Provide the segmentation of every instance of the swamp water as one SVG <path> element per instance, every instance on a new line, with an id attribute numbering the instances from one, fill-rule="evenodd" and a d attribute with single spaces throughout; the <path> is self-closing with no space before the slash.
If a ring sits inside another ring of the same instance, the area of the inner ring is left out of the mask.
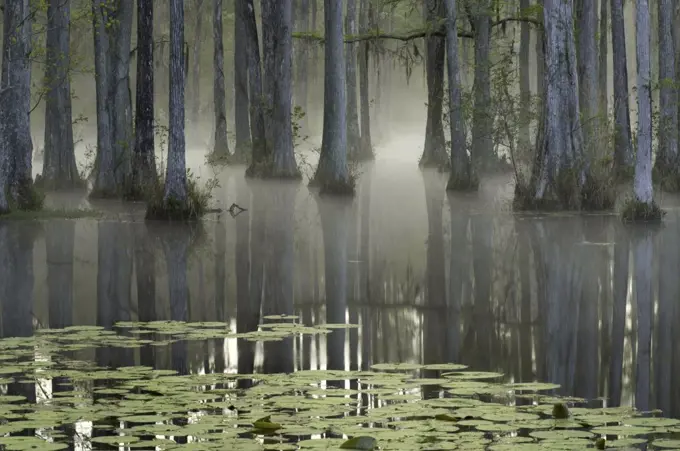
<path id="1" fill-rule="evenodd" d="M 679 327 L 680 212 L 665 200 L 669 212 L 661 229 L 627 228 L 613 215 L 514 216 L 504 211 L 509 191 L 504 183 L 486 184 L 479 196 L 447 198 L 437 174 L 424 177 L 411 162 L 378 165 L 363 174 L 353 203 L 314 199 L 305 187 L 247 182 L 237 173 L 222 173 L 215 203 L 226 208 L 233 202 L 249 210 L 235 217 L 214 215 L 193 226 L 144 223 L 140 209 L 122 205 L 94 205 L 109 212 L 99 219 L 0 222 L 0 389 L 0 445 L 8 449 L 246 449 L 337 448 L 353 437 L 367 437 L 354 445 L 387 449 L 584 449 L 603 445 L 637 449 L 680 448 L 680 383 Z M 552 411 L 556 403 L 567 403 L 571 417 L 555 421 Z"/>

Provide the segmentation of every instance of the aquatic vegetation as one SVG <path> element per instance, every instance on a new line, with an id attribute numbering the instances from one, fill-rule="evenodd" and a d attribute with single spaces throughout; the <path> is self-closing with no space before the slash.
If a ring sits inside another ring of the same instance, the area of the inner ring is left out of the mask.
<path id="1" fill-rule="evenodd" d="M 560 387 L 547 382 L 507 383 L 501 373 L 473 371 L 460 364 L 377 363 L 367 371 L 303 370 L 288 374 L 237 374 L 229 373 L 183 374 L 174 369 L 140 365 L 107 367 L 81 357 L 94 355 L 87 350 L 106 351 L 168 348 L 177 343 L 232 338 L 253 341 L 281 340 L 299 334 L 329 334 L 350 326 L 333 324 L 311 327 L 298 324 L 294 316 L 271 316 L 254 332 L 237 334 L 222 322 L 188 323 L 175 321 L 119 322 L 111 331 L 97 325 L 38 330 L 34 336 L 0 339 L 0 418 L 0 446 L 8 450 L 62 450 L 84 443 L 92 449 L 219 450 L 227 449 L 252 450 L 343 449 L 368 450 L 553 450 L 625 448 L 651 444 L 654 449 L 680 449 L 680 420 L 660 417 L 653 412 L 640 413 L 628 407 L 584 408 L 579 399 L 561 398 L 554 393 Z M 239 382 L 249 381 L 245 389 Z"/>

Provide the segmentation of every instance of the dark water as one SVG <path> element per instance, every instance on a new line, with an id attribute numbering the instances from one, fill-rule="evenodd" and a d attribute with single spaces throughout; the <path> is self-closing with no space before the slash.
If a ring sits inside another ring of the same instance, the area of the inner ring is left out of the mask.
<path id="1" fill-rule="evenodd" d="M 605 397 L 605 406 L 632 405 L 642 410 L 661 409 L 668 416 L 680 417 L 680 357 L 680 259 L 678 210 L 670 208 L 662 228 L 626 227 L 613 215 L 514 216 L 503 209 L 508 187 L 498 182 L 472 198 L 445 197 L 442 178 L 397 165 L 387 170 L 368 170 L 362 176 L 353 202 L 314 198 L 305 186 L 248 182 L 234 173 L 223 173 L 215 202 L 225 205 L 235 202 L 249 210 L 235 217 L 223 213 L 194 226 L 144 223 L 138 209 L 117 207 L 117 219 L 52 220 L 40 223 L 12 221 L 0 222 L 0 286 L 2 336 L 29 336 L 38 328 L 59 328 L 72 325 L 112 326 L 116 321 L 225 321 L 237 332 L 254 331 L 265 314 L 296 314 L 307 325 L 350 322 L 361 326 L 344 334 L 289 339 L 263 346 L 230 339 L 196 344 L 149 356 L 124 350 L 106 355 L 104 365 L 121 366 L 153 361 L 154 366 L 188 372 L 289 372 L 300 369 L 365 369 L 380 362 L 463 363 L 475 370 L 503 371 L 510 381 L 540 381 L 561 383 L 560 394 L 591 399 Z"/>

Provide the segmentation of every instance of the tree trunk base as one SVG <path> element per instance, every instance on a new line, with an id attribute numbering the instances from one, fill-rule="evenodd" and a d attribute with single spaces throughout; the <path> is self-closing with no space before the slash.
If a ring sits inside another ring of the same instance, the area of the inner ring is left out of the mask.
<path id="1" fill-rule="evenodd" d="M 356 181 L 354 177 L 348 176 L 346 180 L 330 179 L 316 174 L 314 178 L 308 184 L 309 187 L 318 189 L 321 196 L 325 195 L 343 197 L 352 197 L 355 195 Z"/>
<path id="2" fill-rule="evenodd" d="M 362 162 L 371 161 L 375 160 L 375 154 L 371 144 L 364 141 L 359 143 L 359 145 L 356 151 L 348 153 L 348 160 L 354 162 Z"/>
<path id="3" fill-rule="evenodd" d="M 159 220 L 182 221 L 196 220 L 201 218 L 204 214 L 204 210 L 203 206 L 190 200 L 180 201 L 173 199 L 169 199 L 166 201 L 150 201 L 147 206 L 147 211 L 145 217 L 148 220 Z"/>
<path id="4" fill-rule="evenodd" d="M 536 195 L 536 187 L 534 183 L 526 184 L 519 180 L 516 181 L 513 205 L 514 211 L 562 211 L 567 210 L 608 211 L 614 209 L 617 192 L 617 186 L 616 181 L 608 171 L 601 174 L 595 174 L 591 171 L 586 175 L 584 185 L 579 187 L 578 176 L 572 169 L 562 173 L 558 181 L 546 188 L 546 195 L 540 199 Z"/>
<path id="5" fill-rule="evenodd" d="M 45 196 L 43 192 L 37 189 L 32 180 L 28 179 L 25 179 L 18 181 L 16 187 L 10 189 L 9 208 L 10 210 L 15 208 L 19 210 L 28 211 L 38 211 L 43 208 Z"/>
<path id="6" fill-rule="evenodd" d="M 34 184 L 36 188 L 47 191 L 81 191 L 86 189 L 87 185 L 86 181 L 78 177 L 78 178 L 63 177 L 47 178 L 40 174 L 37 174 Z"/>
<path id="7" fill-rule="evenodd" d="M 249 178 L 274 179 L 289 180 L 299 180 L 303 178 L 298 168 L 292 169 L 287 169 L 283 170 L 275 167 L 272 161 L 266 161 L 257 163 L 252 162 L 248 168 L 246 169 L 245 176 Z"/>
<path id="8" fill-rule="evenodd" d="M 657 223 L 661 221 L 665 213 L 654 201 L 650 204 L 635 199 L 631 199 L 626 204 L 622 212 L 622 218 L 624 222 L 642 222 Z"/>
<path id="9" fill-rule="evenodd" d="M 441 156 L 439 152 L 424 152 L 420 159 L 418 164 L 419 168 L 424 169 L 437 169 L 443 171 L 447 171 L 451 169 L 451 164 L 448 155 Z"/>
<path id="10" fill-rule="evenodd" d="M 249 165 L 251 162 L 252 146 L 250 142 L 242 143 L 236 145 L 233 154 L 228 157 L 226 163 L 229 165 Z"/>
<path id="11" fill-rule="evenodd" d="M 479 187 L 479 181 L 476 177 L 472 176 L 464 176 L 458 175 L 453 171 L 452 171 L 446 187 L 446 191 L 468 192 L 477 191 Z"/>

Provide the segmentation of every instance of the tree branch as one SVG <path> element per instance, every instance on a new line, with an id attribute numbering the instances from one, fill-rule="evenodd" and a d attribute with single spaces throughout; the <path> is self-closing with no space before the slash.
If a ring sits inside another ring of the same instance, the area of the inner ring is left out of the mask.
<path id="1" fill-rule="evenodd" d="M 427 28 L 414 30 L 402 33 L 390 33 L 384 32 L 379 29 L 372 30 L 362 34 L 356 35 L 346 35 L 344 39 L 344 43 L 353 43 L 377 39 L 408 41 L 429 36 L 446 36 L 445 25 L 442 23 L 437 25 L 434 29 Z M 529 23 L 541 28 L 543 27 L 542 21 L 526 17 L 509 17 L 492 22 L 492 27 L 500 26 L 512 22 Z M 293 38 L 313 41 L 324 42 L 325 37 L 314 32 L 293 32 Z M 470 32 L 458 31 L 458 37 L 463 38 L 473 39 L 474 35 Z"/>

